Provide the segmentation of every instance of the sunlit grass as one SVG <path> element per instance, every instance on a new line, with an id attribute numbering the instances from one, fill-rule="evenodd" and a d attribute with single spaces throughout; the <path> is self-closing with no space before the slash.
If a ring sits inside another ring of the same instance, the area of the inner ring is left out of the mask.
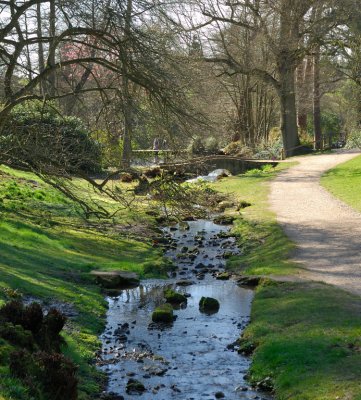
<path id="1" fill-rule="evenodd" d="M 336 167 L 325 173 L 321 180 L 322 185 L 334 195 L 357 210 L 361 212 L 361 155 L 351 160 Z"/>
<path id="2" fill-rule="evenodd" d="M 269 184 L 271 180 L 276 174 L 284 169 L 294 165 L 294 163 L 281 163 L 275 168 L 267 168 L 262 171 L 252 171 L 244 175 L 240 175 L 228 178 L 216 183 L 216 188 L 221 191 L 230 193 L 237 203 L 243 200 L 251 204 L 251 206 L 243 209 L 239 213 L 235 213 L 236 219 L 234 226 L 233 231 L 238 237 L 238 243 L 242 251 L 242 255 L 231 257 L 227 265 L 232 270 L 248 274 L 264 275 L 268 275 L 272 274 L 281 275 L 292 273 L 298 267 L 287 259 L 295 245 L 290 241 L 276 222 L 275 215 L 269 209 L 268 202 Z"/>
<path id="3" fill-rule="evenodd" d="M 250 380 L 256 383 L 270 376 L 273 382 L 277 399 L 308 400 L 361 400 L 361 302 L 360 298 L 328 285 L 317 283 L 267 282 L 257 289 L 252 309 L 251 322 L 245 332 L 243 340 L 247 345 L 252 344 L 256 347 L 250 372 Z M 297 265 L 290 262 L 288 258 L 294 246 L 276 223 L 275 215 L 268 209 L 269 182 L 280 169 L 287 167 L 285 163 L 273 170 L 228 178 L 215 185 L 224 192 L 231 192 L 237 201 L 244 200 L 253 204 L 243 210 L 237 218 L 233 229 L 239 236 L 238 240 L 243 252 L 242 256 L 232 257 L 227 266 L 235 271 L 248 274 L 267 275 L 291 275 L 297 271 Z M 360 182 L 356 172 L 348 171 L 349 176 L 354 182 Z M 346 182 L 343 167 L 338 173 L 342 178 L 342 185 L 339 180 L 339 188 Z M 361 165 L 361 157 L 353 161 L 353 165 Z M 331 174 L 335 182 L 340 178 Z M 354 202 L 359 198 L 354 194 Z"/>
<path id="4" fill-rule="evenodd" d="M 361 299 L 331 286 L 319 283 L 273 283 L 258 287 L 252 310 L 252 321 L 244 335 L 244 339 L 254 343 L 256 348 L 250 373 L 253 381 L 257 382 L 267 377 L 272 377 L 278 399 L 311 400 L 349 399 L 361 399 Z"/>
<path id="5" fill-rule="evenodd" d="M 45 303 L 54 300 L 71 304 L 78 316 L 68 322 L 64 336 L 67 343 L 63 351 L 79 365 L 80 380 L 79 385 L 79 399 L 89 399 L 101 391 L 104 380 L 94 366 L 94 354 L 99 346 L 98 336 L 102 331 L 105 321 L 106 303 L 99 287 L 94 284 L 94 280 L 89 273 L 92 269 L 113 270 L 128 270 L 138 272 L 141 277 L 152 276 L 163 276 L 165 269 L 162 253 L 151 245 L 151 241 L 146 239 L 138 240 L 125 237 L 108 229 L 103 229 L 101 222 L 95 220 L 89 225 L 83 219 L 77 207 L 63 196 L 30 173 L 1 167 L 0 172 L 0 303 L 5 300 L 4 288 L 16 289 L 24 295 L 34 297 Z M 0 395 L 6 400 L 31 400 L 27 391 L 19 382 L 11 377 L 7 366 L 10 353 L 0 355 L 0 369 L 2 373 L 0 383 Z M 126 221 L 131 224 L 134 218 L 146 220 L 148 217 L 138 209 L 133 211 L 125 210 L 117 215 L 116 224 Z M 76 182 L 80 193 L 87 193 L 88 184 Z M 39 190 L 45 193 L 41 196 L 33 196 Z"/>

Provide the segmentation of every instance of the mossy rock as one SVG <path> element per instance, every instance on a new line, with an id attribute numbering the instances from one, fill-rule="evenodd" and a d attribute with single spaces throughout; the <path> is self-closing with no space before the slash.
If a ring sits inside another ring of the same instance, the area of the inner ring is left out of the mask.
<path id="1" fill-rule="evenodd" d="M 117 270 L 119 271 L 100 271 L 96 270 L 91 272 L 91 275 L 95 276 L 97 283 L 103 287 L 107 289 L 114 289 L 118 288 L 121 289 L 137 287 L 140 282 L 138 274 L 133 272 L 125 271 Z"/>
<path id="2" fill-rule="evenodd" d="M 219 280 L 229 280 L 230 278 L 230 274 L 227 272 L 221 272 L 222 273 L 218 273 L 216 276 L 216 279 Z"/>
<path id="3" fill-rule="evenodd" d="M 238 344 L 239 346 L 238 353 L 243 355 L 248 356 L 252 355 L 255 349 L 255 344 L 247 339 L 241 337 L 241 338 L 238 339 Z"/>
<path id="4" fill-rule="evenodd" d="M 235 206 L 235 203 L 231 201 L 229 201 L 223 200 L 225 201 L 222 201 L 217 205 L 221 208 L 225 208 L 223 209 L 230 208 L 231 208 Z"/>
<path id="5" fill-rule="evenodd" d="M 174 318 L 173 313 L 173 308 L 171 304 L 167 303 L 166 303 L 157 307 L 154 311 L 152 315 L 152 321 L 156 323 L 169 323 L 173 322 Z"/>
<path id="6" fill-rule="evenodd" d="M 246 201 L 240 201 L 240 202 L 237 207 L 237 211 L 241 211 L 239 210 L 252 206 L 252 204 Z"/>
<path id="7" fill-rule="evenodd" d="M 147 390 L 146 389 L 144 385 L 140 381 L 133 379 L 129 379 L 126 386 L 126 390 L 127 394 L 140 394 Z"/>
<path id="8" fill-rule="evenodd" d="M 208 313 L 214 313 L 219 311 L 220 305 L 218 300 L 210 297 L 202 297 L 200 300 L 199 304 L 199 308 L 201 312 Z"/>
<path id="9" fill-rule="evenodd" d="M 194 284 L 194 281 L 188 280 L 187 280 L 183 279 L 185 280 L 180 280 L 175 283 L 179 286 L 190 286 Z"/>
<path id="10" fill-rule="evenodd" d="M 235 217 L 230 215 L 220 215 L 216 217 L 215 217 L 213 221 L 215 224 L 222 225 L 230 225 L 234 223 Z"/>
<path id="11" fill-rule="evenodd" d="M 261 278 L 260 276 L 241 276 L 237 281 L 237 282 L 239 286 L 254 287 L 258 286 L 260 284 Z"/>
<path id="12" fill-rule="evenodd" d="M 171 289 L 166 289 L 164 292 L 164 296 L 167 302 L 167 303 L 174 304 L 179 304 L 187 302 L 187 300 L 186 296 L 182 294 Z"/>

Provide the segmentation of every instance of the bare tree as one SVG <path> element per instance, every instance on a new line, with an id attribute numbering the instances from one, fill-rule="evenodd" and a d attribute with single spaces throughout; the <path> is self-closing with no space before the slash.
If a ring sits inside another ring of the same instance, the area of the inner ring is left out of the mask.
<path id="1" fill-rule="evenodd" d="M 325 7 L 322 16 L 317 20 L 312 17 L 312 9 L 324 3 L 324 0 L 279 0 L 273 1 L 248 0 L 244 1 L 232 1 L 224 3 L 220 1 L 201 2 L 199 8 L 200 12 L 207 20 L 201 23 L 193 23 L 193 29 L 202 28 L 207 25 L 212 26 L 220 32 L 222 50 L 217 45 L 216 52 L 212 45 L 213 37 L 208 35 L 210 50 L 207 57 L 209 62 L 223 63 L 225 67 L 225 73 L 250 75 L 272 86 L 278 95 L 280 104 L 281 126 L 284 147 L 286 155 L 292 155 L 299 144 L 297 121 L 296 94 L 295 80 L 297 67 L 314 46 L 314 32 L 316 28 L 319 34 L 325 32 L 334 24 L 334 20 L 331 16 L 331 2 L 327 1 L 329 8 Z M 254 60 L 244 57 L 240 57 L 229 44 L 222 32 L 231 25 L 244 28 L 252 34 L 260 36 L 267 43 L 274 59 L 271 68 L 265 68 Z"/>

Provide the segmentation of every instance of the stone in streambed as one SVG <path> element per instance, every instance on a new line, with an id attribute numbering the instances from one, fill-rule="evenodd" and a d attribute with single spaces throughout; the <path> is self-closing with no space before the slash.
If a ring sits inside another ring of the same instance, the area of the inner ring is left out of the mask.
<path id="1" fill-rule="evenodd" d="M 124 400 L 124 397 L 115 393 L 111 392 L 107 393 L 108 392 L 101 393 L 100 400 Z"/>
<path id="2" fill-rule="evenodd" d="M 220 215 L 216 217 L 215 217 L 213 221 L 215 224 L 222 225 L 231 225 L 235 219 L 235 217 L 230 215 Z"/>
<path id="3" fill-rule="evenodd" d="M 189 280 L 180 280 L 175 283 L 179 286 L 190 286 L 194 284 L 194 282 Z"/>
<path id="4" fill-rule="evenodd" d="M 199 308 L 201 312 L 210 313 L 214 313 L 219 311 L 220 305 L 217 299 L 216 299 L 209 297 L 202 297 L 200 300 L 199 304 Z"/>
<path id="5" fill-rule="evenodd" d="M 187 302 L 187 300 L 186 296 L 181 293 L 175 291 L 171 289 L 167 289 L 165 290 L 164 291 L 164 296 L 167 302 L 167 303 L 174 304 L 179 304 Z"/>
<path id="6" fill-rule="evenodd" d="M 260 282 L 261 278 L 260 276 L 241 276 L 237 281 L 237 283 L 239 286 L 254 287 L 258 286 Z"/>
<path id="7" fill-rule="evenodd" d="M 152 321 L 156 323 L 169 323 L 173 322 L 174 318 L 173 313 L 173 308 L 171 304 L 167 303 L 166 303 L 157 307 L 154 311 L 152 315 Z"/>
<path id="8" fill-rule="evenodd" d="M 227 209 L 225 208 L 230 208 L 235 206 L 235 203 L 231 201 L 227 201 L 225 200 L 218 203 L 218 206 L 221 208 Z"/>
<path id="9" fill-rule="evenodd" d="M 230 278 L 230 274 L 226 272 L 220 272 L 222 273 L 218 273 L 216 276 L 216 279 L 219 280 L 229 280 Z"/>
<path id="10" fill-rule="evenodd" d="M 94 270 L 96 271 L 91 271 L 91 275 L 95 276 L 97 283 L 103 287 L 107 289 L 117 289 L 130 288 L 138 286 L 140 282 L 138 274 L 133 272 L 117 270 L 118 271 L 104 271 Z"/>
<path id="11" fill-rule="evenodd" d="M 140 394 L 144 392 L 146 390 L 144 385 L 139 381 L 134 379 L 129 379 L 126 386 L 126 390 L 127 394 Z"/>

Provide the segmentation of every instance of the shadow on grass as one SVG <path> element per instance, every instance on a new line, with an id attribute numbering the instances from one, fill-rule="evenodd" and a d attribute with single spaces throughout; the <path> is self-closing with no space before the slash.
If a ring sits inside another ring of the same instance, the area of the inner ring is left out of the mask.
<path id="1" fill-rule="evenodd" d="M 294 245 L 287 237 L 281 228 L 276 222 L 268 220 L 262 221 L 254 221 L 243 219 L 238 219 L 235 223 L 233 231 L 238 237 L 237 242 L 241 250 L 241 255 L 231 257 L 227 264 L 228 268 L 235 271 L 253 275 L 280 275 L 292 273 L 296 267 L 293 263 L 289 261 L 289 256 L 294 249 Z"/>
<path id="2" fill-rule="evenodd" d="M 361 298 L 322 283 L 280 283 L 272 282 L 259 288 L 254 301 L 252 315 L 252 322 L 243 336 L 257 345 L 251 370 L 252 379 L 258 381 L 270 375 L 274 382 L 278 398 L 307 399 L 329 399 L 333 398 L 354 399 L 361 394 Z"/>

